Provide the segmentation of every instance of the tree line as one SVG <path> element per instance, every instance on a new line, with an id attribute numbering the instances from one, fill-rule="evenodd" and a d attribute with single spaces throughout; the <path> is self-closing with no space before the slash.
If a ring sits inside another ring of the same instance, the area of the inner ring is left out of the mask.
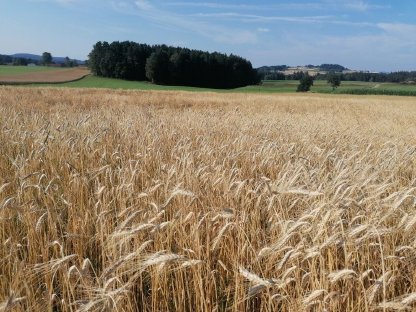
<path id="1" fill-rule="evenodd" d="M 36 64 L 38 64 L 38 61 L 33 59 L 24 58 L 18 57 L 14 57 L 7 55 L 0 55 L 0 65 L 8 65 L 21 66 L 25 66 L 31 63 Z"/>
<path id="2" fill-rule="evenodd" d="M 242 57 L 215 52 L 211 53 L 203 51 L 164 45 L 150 45 L 137 43 L 129 41 L 108 43 L 99 41 L 95 44 L 89 56 L 88 64 L 93 74 L 104 77 L 141 81 L 147 80 L 156 84 L 169 85 L 176 85 L 217 88 L 233 88 L 260 83 L 260 78 L 250 62 Z"/>
<path id="3" fill-rule="evenodd" d="M 356 72 L 350 73 L 339 73 L 341 81 L 356 81 L 375 82 L 379 82 L 381 83 L 386 82 L 395 83 L 416 82 L 416 71 L 398 71 L 400 72 L 382 73 Z M 328 74 L 324 75 L 321 74 L 316 77 L 316 79 L 324 80 L 327 79 Z"/>
<path id="4" fill-rule="evenodd" d="M 397 83 L 416 82 L 416 71 L 399 71 L 401 72 L 381 73 L 357 72 L 341 73 L 337 73 L 337 75 L 341 81 L 354 81 L 375 82 L 384 83 L 382 82 L 393 83 Z M 274 72 L 263 74 L 261 76 L 262 80 L 300 80 L 305 76 L 305 72 L 299 71 L 292 74 L 286 75 L 282 72 Z M 331 71 L 325 74 L 319 74 L 314 78 L 317 80 L 326 80 L 330 79 L 334 72 Z"/>
<path id="5" fill-rule="evenodd" d="M 261 80 L 300 80 L 305 77 L 309 73 L 306 71 L 297 71 L 290 74 L 286 74 L 282 72 L 274 72 L 263 74 L 259 74 L 261 78 Z M 331 72 L 326 75 L 318 75 L 314 77 L 319 77 L 320 80 L 325 80 L 327 79 L 329 74 L 334 72 Z"/>
<path id="6" fill-rule="evenodd" d="M 47 66 L 53 64 L 57 64 L 53 60 L 52 54 L 48 52 L 43 52 L 42 56 L 38 59 L 27 58 L 21 57 L 16 57 L 8 55 L 0 55 L 0 65 L 26 66 L 29 64 L 39 65 L 43 65 Z M 71 59 L 69 57 L 65 57 L 62 61 L 57 63 L 62 67 L 75 67 L 79 65 L 77 60 Z"/>
<path id="7" fill-rule="evenodd" d="M 282 72 L 274 72 L 262 75 L 260 74 L 261 79 L 264 80 L 300 80 L 305 77 L 304 76 L 308 75 L 308 72 L 300 71 L 296 71 L 298 72 L 294 72 L 291 74 L 285 74 Z"/>

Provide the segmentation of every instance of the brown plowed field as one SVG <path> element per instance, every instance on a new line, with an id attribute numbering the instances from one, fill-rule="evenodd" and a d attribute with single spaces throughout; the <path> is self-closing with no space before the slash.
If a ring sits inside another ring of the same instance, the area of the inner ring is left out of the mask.
<path id="1" fill-rule="evenodd" d="M 4 75 L 0 76 L 0 84 L 4 83 L 7 84 L 14 84 L 37 83 L 58 83 L 77 80 L 82 78 L 90 74 L 89 69 L 85 68 L 71 68 L 69 69 L 63 69 L 47 71 L 34 72 L 18 74 L 14 74 Z"/>

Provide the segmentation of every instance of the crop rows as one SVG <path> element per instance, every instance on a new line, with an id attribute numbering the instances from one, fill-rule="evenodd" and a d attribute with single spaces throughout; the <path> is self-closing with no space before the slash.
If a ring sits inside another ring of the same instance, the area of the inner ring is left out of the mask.
<path id="1" fill-rule="evenodd" d="M 339 96 L 335 95 L 265 95 L 165 92 L 135 92 L 1 87 L 0 96 L 0 310 L 9 311 L 373 311 L 411 310 L 416 308 L 416 150 L 415 105 L 409 98 Z"/>

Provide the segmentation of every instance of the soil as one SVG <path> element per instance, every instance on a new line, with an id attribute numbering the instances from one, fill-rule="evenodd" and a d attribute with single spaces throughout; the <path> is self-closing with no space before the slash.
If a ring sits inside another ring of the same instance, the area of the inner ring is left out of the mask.
<path id="1" fill-rule="evenodd" d="M 0 83 L 12 84 L 14 83 L 18 84 L 31 83 L 59 83 L 73 81 L 81 79 L 86 76 L 90 74 L 90 70 L 86 68 L 80 68 L 76 67 L 78 68 L 73 68 L 58 70 L 49 71 L 18 74 L 0 76 Z"/>

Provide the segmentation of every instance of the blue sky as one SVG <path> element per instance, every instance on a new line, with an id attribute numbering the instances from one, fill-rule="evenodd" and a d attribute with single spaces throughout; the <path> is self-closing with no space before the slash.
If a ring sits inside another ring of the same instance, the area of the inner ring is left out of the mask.
<path id="1" fill-rule="evenodd" d="M 150 44 L 163 43 L 191 48 L 237 54 L 249 59 L 254 66 L 283 64 L 294 65 L 337 63 L 351 68 L 380 71 L 416 70 L 416 0 L 379 1 L 373 0 L 323 0 L 243 1 L 227 0 L 221 1 L 153 0 L 0 0 L 0 54 L 23 52 L 39 54 L 46 50 L 57 56 L 68 56 L 85 60 L 94 43 L 100 41 L 130 40 Z"/>

